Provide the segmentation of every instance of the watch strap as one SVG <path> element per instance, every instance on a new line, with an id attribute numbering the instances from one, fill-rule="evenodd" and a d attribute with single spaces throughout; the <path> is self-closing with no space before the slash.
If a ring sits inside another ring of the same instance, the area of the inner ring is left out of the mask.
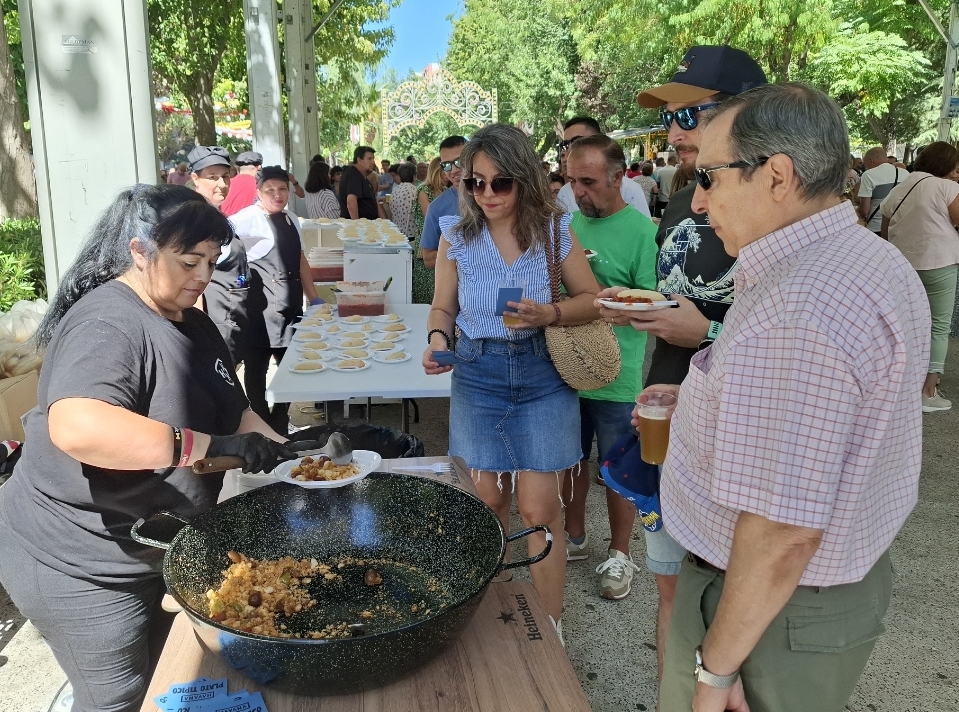
<path id="1" fill-rule="evenodd" d="M 716 675 L 706 670 L 703 664 L 702 653 L 702 647 L 697 647 L 695 652 L 696 654 L 696 666 L 694 674 L 697 682 L 701 682 L 711 687 L 719 689 L 727 689 L 733 686 L 739 678 L 740 674 L 738 670 L 730 675 Z"/>
<path id="2" fill-rule="evenodd" d="M 719 336 L 723 329 L 723 323 L 721 322 L 711 320 L 709 324 L 709 328 L 707 332 L 707 339 L 713 341 Z"/>

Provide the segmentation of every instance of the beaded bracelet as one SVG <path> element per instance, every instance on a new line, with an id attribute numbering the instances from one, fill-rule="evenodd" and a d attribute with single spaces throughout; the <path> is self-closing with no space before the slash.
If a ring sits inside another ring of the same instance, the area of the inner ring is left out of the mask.
<path id="1" fill-rule="evenodd" d="M 431 342 L 431 338 L 433 334 L 438 333 L 442 335 L 446 341 L 447 349 L 450 350 L 452 349 L 452 341 L 449 335 L 444 331 L 440 329 L 433 329 L 428 334 L 427 340 L 428 346 Z"/>

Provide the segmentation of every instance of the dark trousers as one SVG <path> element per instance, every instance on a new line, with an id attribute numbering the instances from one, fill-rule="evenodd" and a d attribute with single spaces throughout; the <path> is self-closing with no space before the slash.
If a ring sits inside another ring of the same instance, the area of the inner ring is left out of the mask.
<path id="1" fill-rule="evenodd" d="M 664 201 L 666 202 L 656 200 L 655 211 L 654 217 L 659 217 L 661 218 L 666 209 L 668 205 L 668 201 Z"/>
<path id="2" fill-rule="evenodd" d="M 252 410 L 271 426 L 278 433 L 284 436 L 288 434 L 288 419 L 289 403 L 276 403 L 271 410 L 266 402 L 266 376 L 271 356 L 279 364 L 286 352 L 286 348 L 256 347 L 248 347 L 244 363 L 244 384 L 247 396 Z"/>

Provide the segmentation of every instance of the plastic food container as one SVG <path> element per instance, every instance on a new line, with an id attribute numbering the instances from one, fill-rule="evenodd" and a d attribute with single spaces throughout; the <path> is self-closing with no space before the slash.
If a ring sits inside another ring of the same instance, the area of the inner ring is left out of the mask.
<path id="1" fill-rule="evenodd" d="M 310 249 L 308 260 L 311 272 L 311 277 L 314 282 L 336 282 L 344 279 L 344 259 L 342 250 L 321 248 Z"/>
<path id="2" fill-rule="evenodd" d="M 386 291 L 355 292 L 338 292 L 336 299 L 338 316 L 345 317 L 357 315 L 364 316 L 383 316 L 386 312 L 385 305 Z"/>

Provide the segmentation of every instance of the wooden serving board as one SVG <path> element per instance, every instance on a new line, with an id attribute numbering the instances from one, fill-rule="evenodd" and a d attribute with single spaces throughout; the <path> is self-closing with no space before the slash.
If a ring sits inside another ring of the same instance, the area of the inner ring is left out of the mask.
<path id="1" fill-rule="evenodd" d="M 184 613 L 177 615 L 140 712 L 157 712 L 153 698 L 166 692 L 171 684 L 190 681 L 202 676 L 227 679 L 230 694 L 241 689 L 261 692 L 270 712 L 588 712 L 590 708 L 585 695 L 531 583 L 511 582 L 491 584 L 474 618 L 458 641 L 420 671 L 390 686 L 353 695 L 326 697 L 306 697 L 271 691 L 269 687 L 261 687 L 227 665 L 220 656 L 203 649 Z"/>

